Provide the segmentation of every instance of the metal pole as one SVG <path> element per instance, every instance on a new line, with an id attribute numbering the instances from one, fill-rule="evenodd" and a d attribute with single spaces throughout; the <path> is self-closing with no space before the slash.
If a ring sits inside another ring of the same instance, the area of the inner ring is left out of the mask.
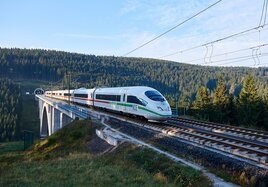
<path id="1" fill-rule="evenodd" d="M 70 73 L 66 75 L 68 75 L 68 103 L 70 106 Z"/>
<path id="2" fill-rule="evenodd" d="M 178 97 L 177 90 L 178 86 L 176 82 L 175 87 L 175 100 L 176 114 L 174 115 L 178 116 Z"/>
<path id="3" fill-rule="evenodd" d="M 52 83 L 51 81 L 50 84 L 51 96 L 51 98 L 53 94 Z"/>

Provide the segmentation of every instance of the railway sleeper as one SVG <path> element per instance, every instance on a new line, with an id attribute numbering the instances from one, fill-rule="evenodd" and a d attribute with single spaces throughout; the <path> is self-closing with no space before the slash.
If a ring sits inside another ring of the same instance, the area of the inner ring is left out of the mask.
<path id="1" fill-rule="evenodd" d="M 205 141 L 204 139 L 201 139 L 186 135 L 181 134 L 181 135 L 177 136 L 183 139 L 187 139 L 193 142 L 205 145 L 209 147 L 211 147 L 215 149 L 222 150 L 220 151 L 226 152 L 239 156 L 253 160 L 257 161 L 258 162 L 266 164 L 267 162 L 267 157 L 263 156 L 264 157 L 256 156 L 258 155 L 254 153 L 250 153 L 247 151 L 241 151 L 241 150 L 237 148 L 233 148 L 229 146 L 225 146 L 217 143 L 213 143 L 209 141 Z"/>
<path id="2" fill-rule="evenodd" d="M 263 157 L 258 157 L 258 161 L 262 163 L 268 163 L 268 158 L 265 156 L 261 156 Z"/>
<path id="3" fill-rule="evenodd" d="M 213 143 L 210 145 L 214 148 L 218 148 L 219 145 L 217 143 Z"/>
<path id="4" fill-rule="evenodd" d="M 222 151 L 226 152 L 226 150 L 224 146 L 221 146 L 218 148 Z"/>
<path id="5" fill-rule="evenodd" d="M 186 134 L 181 134 L 177 132 L 179 131 L 167 129 L 163 129 L 156 127 L 152 127 L 150 126 L 151 129 L 154 129 L 166 134 L 174 136 L 200 144 L 220 150 L 226 152 L 246 158 L 260 162 L 266 164 L 268 158 L 265 156 L 257 156 L 257 154 L 255 153 L 250 153 L 247 151 L 243 151 L 237 148 L 233 148 L 229 146 L 225 146 L 217 143 L 213 143 L 210 141 L 206 141 L 206 140 L 191 136 Z M 252 148 L 253 147 L 249 145 L 245 145 L 242 143 L 237 143 L 233 141 L 231 141 L 227 139 L 223 141 L 227 143 L 231 143 L 235 145 L 244 146 L 248 148 Z M 224 140 L 222 138 L 217 138 L 209 135 L 204 137 L 214 139 L 220 141 Z M 255 136 L 243 135 L 243 136 L 248 138 L 251 137 L 255 138 Z M 254 149 L 261 149 L 258 147 L 254 147 Z M 196 133 L 194 134 L 198 134 L 204 136 L 203 134 Z M 241 132 L 238 136 L 242 136 Z"/>
<path id="6" fill-rule="evenodd" d="M 224 151 L 229 152 L 233 149 L 229 146 L 225 146 L 224 149 Z"/>
<path id="7" fill-rule="evenodd" d="M 206 141 L 205 144 L 207 146 L 211 146 L 212 145 L 211 141 Z"/>
<path id="8" fill-rule="evenodd" d="M 162 129 L 161 132 L 165 134 L 168 134 L 166 133 L 170 130 L 166 129 Z"/>
<path id="9" fill-rule="evenodd" d="M 253 153 L 247 153 L 249 154 L 245 155 L 245 157 L 253 160 L 258 161 L 259 160 L 257 154 Z"/>
<path id="10" fill-rule="evenodd" d="M 179 136 L 185 139 L 188 139 L 189 136 L 184 134 L 182 134 Z"/>

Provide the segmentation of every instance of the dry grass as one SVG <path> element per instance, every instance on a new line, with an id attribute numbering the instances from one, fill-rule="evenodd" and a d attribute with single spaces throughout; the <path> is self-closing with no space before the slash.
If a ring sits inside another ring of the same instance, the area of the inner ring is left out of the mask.
<path id="1" fill-rule="evenodd" d="M 201 173 L 192 169 L 181 165 L 170 160 L 163 156 L 144 148 L 131 145 L 119 147 L 116 151 L 100 156 L 90 152 L 87 148 L 88 141 L 90 141 L 95 131 L 90 121 L 76 121 L 62 129 L 45 140 L 41 141 L 28 151 L 24 152 L 20 150 L 12 152 L 8 151 L 0 153 L 0 186 L 93 186 L 209 186 L 212 184 Z"/>

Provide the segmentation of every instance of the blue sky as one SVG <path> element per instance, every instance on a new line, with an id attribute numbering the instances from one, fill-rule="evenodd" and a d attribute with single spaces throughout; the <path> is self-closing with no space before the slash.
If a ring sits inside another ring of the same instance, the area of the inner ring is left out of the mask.
<path id="1" fill-rule="evenodd" d="M 216 1 L 210 0 L 89 0 L 78 0 L 74 1 L 68 0 L 0 0 L 0 20 L 1 24 L 0 35 L 0 47 L 38 48 L 47 49 L 53 49 L 87 54 L 120 56 L 160 34 Z M 194 19 L 145 47 L 129 55 L 130 56 L 140 57 L 159 58 L 168 54 L 195 46 L 201 44 L 250 28 L 258 26 L 261 14 L 263 0 L 223 0 L 222 2 Z M 219 54 L 268 43 L 268 31 L 267 26 L 261 30 L 252 34 L 234 38 L 217 43 L 212 46 L 203 47 L 193 50 L 164 58 L 164 59 L 195 64 L 234 66 L 249 66 L 261 64 L 267 67 L 268 57 L 264 54 L 268 52 L 268 45 L 257 50 L 247 50 L 237 53 L 216 57 L 212 57 Z M 245 61 L 226 61 L 226 59 L 235 59 L 244 56 L 249 56 Z M 250 58 L 251 54 L 262 54 L 260 58 L 255 57 Z M 196 58 L 201 60 L 194 61 Z"/>

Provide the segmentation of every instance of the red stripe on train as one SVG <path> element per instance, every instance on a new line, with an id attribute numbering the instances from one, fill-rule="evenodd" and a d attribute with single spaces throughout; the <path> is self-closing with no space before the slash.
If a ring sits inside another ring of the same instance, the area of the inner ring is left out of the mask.
<path id="1" fill-rule="evenodd" d="M 73 97 L 71 96 L 72 99 L 75 99 L 89 101 L 94 102 L 92 101 L 106 104 L 109 104 L 109 102 L 100 100 L 96 100 L 85 98 L 81 98 Z M 67 98 L 70 96 L 53 96 L 56 97 L 60 97 Z"/>

